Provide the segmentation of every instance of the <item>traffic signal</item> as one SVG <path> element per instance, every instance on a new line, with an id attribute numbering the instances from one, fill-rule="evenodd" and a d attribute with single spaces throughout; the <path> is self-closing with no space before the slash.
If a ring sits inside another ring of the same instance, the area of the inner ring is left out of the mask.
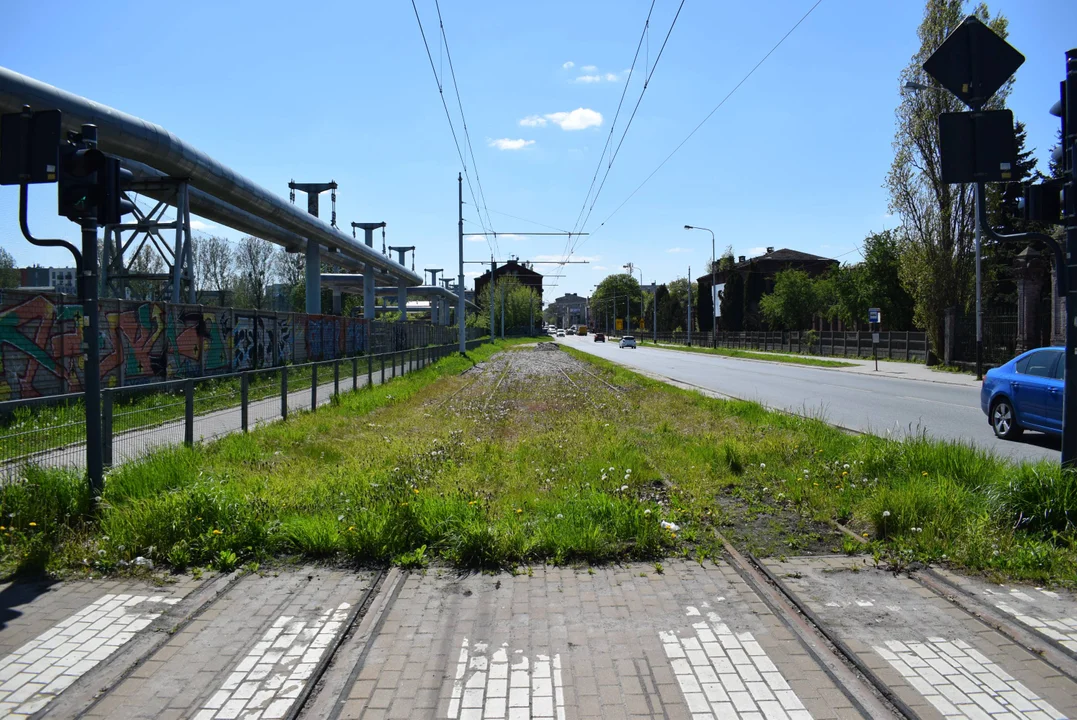
<path id="1" fill-rule="evenodd" d="M 1022 197 L 1018 199 L 1018 207 L 1024 220 L 1032 222 L 1051 224 L 1062 224 L 1062 211 L 1061 184 L 1056 181 L 1049 181 L 1044 183 L 1024 185 Z"/>
<path id="2" fill-rule="evenodd" d="M 130 172 L 121 168 L 119 159 L 107 156 L 96 148 L 81 148 L 71 144 L 60 147 L 58 190 L 58 213 L 76 222 L 92 220 L 101 225 L 118 223 L 124 214 L 132 212 L 134 205 L 123 197 L 123 190 L 134 177 Z"/>

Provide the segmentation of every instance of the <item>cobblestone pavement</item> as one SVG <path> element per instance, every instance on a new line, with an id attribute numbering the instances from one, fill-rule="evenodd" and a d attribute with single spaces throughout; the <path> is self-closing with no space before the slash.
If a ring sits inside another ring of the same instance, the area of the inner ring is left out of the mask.
<path id="1" fill-rule="evenodd" d="M 187 577 L 161 587 L 133 581 L 37 582 L 0 586 L 0 717 L 158 719 L 309 718 L 583 719 L 588 718 L 786 718 L 794 720 L 867 717 L 851 691 L 801 643 L 788 618 L 776 615 L 731 564 L 668 561 L 660 574 L 652 563 L 588 569 L 539 567 L 517 574 L 462 574 L 442 569 L 381 572 L 300 565 L 254 575 L 221 575 L 199 582 Z M 898 700 L 911 718 L 1077 718 L 1077 662 L 1062 667 L 1018 644 L 914 579 L 872 569 L 859 558 L 831 557 L 766 562 L 776 577 Z M 1016 609 L 1020 615 L 1056 623 L 1073 615 L 1073 597 L 1032 588 L 1008 588 L 947 576 Z"/>
<path id="2" fill-rule="evenodd" d="M 1069 676 L 1046 662 L 1039 654 L 1030 651 L 909 577 L 870 568 L 861 558 L 834 557 L 830 558 L 798 558 L 767 563 L 773 573 L 891 689 L 921 718 L 958 717 L 981 718 L 1032 718 L 1036 720 L 1077 716 L 1077 663 L 1062 668 Z"/>
<path id="3" fill-rule="evenodd" d="M 585 571 L 568 568 L 535 568 L 532 575 L 457 575 L 446 572 L 409 575 L 400 586 L 352 684 L 345 689 L 336 711 L 339 718 L 617 718 L 640 717 L 697 718 L 832 718 L 861 716 L 778 617 L 774 616 L 729 566 L 671 562 L 660 575 L 651 564 Z"/>

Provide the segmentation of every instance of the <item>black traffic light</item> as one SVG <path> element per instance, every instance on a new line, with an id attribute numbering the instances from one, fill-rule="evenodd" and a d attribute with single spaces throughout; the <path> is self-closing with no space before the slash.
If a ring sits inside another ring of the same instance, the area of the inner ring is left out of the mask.
<path id="1" fill-rule="evenodd" d="M 1024 220 L 1034 222 L 1049 224 L 1062 224 L 1062 214 L 1061 183 L 1053 180 L 1045 183 L 1024 185 L 1022 197 L 1018 199 L 1018 207 Z"/>
<path id="2" fill-rule="evenodd" d="M 58 199 L 58 213 L 76 222 L 92 220 L 101 225 L 118 223 L 124 214 L 132 212 L 134 205 L 123 197 L 123 189 L 128 186 L 133 177 L 130 172 L 120 167 L 120 160 L 110 157 L 95 148 L 82 148 L 72 145 L 60 147 Z"/>

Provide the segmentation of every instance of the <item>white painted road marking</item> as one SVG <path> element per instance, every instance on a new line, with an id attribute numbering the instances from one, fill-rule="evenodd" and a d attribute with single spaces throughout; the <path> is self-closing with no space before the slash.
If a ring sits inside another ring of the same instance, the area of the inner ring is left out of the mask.
<path id="1" fill-rule="evenodd" d="M 27 643 L 0 661 L 0 717 L 27 717 L 40 710 L 84 674 L 111 655 L 159 616 L 161 612 L 140 612 L 134 607 L 142 603 L 176 604 L 178 598 L 121 594 L 107 594 Z"/>
<path id="2" fill-rule="evenodd" d="M 328 611 L 311 624 L 290 616 L 280 616 L 235 668 L 228 678 L 195 716 L 195 720 L 230 720 L 241 717 L 254 717 L 269 720 L 283 718 L 294 703 L 335 636 L 342 628 L 351 606 L 342 602 L 335 611 Z"/>
<path id="3" fill-rule="evenodd" d="M 874 651 L 886 660 L 944 716 L 963 718 L 1026 718 L 1032 720 L 1064 719 L 1066 717 L 962 639 L 949 642 L 941 638 L 928 638 L 928 642 L 886 641 L 886 647 L 873 647 Z"/>
<path id="4" fill-rule="evenodd" d="M 995 605 L 1005 612 L 1012 615 L 1022 623 L 1057 641 L 1065 647 L 1072 651 L 1077 652 L 1077 618 L 1063 618 L 1059 620 L 1051 620 L 1025 614 L 1007 603 L 999 602 Z"/>
<path id="5" fill-rule="evenodd" d="M 488 643 L 470 644 L 468 638 L 463 638 L 449 704 L 448 717 L 454 720 L 525 720 L 532 718 L 566 719 L 560 655 L 537 655 L 533 663 L 517 649 L 510 659 L 507 643 L 503 644 L 487 657 Z"/>
<path id="6" fill-rule="evenodd" d="M 720 718 L 762 718 L 782 720 L 811 720 L 810 714 L 750 632 L 735 634 L 714 612 L 707 612 L 708 622 L 694 622 L 695 637 L 681 638 L 675 631 L 659 632 L 660 637 L 692 716 L 693 720 Z M 696 614 L 690 607 L 687 614 L 690 618 Z"/>

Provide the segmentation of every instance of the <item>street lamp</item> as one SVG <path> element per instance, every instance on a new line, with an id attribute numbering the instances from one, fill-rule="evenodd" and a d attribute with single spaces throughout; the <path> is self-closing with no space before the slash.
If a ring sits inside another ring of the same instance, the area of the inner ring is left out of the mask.
<path id="1" fill-rule="evenodd" d="M 643 277 L 642 270 L 630 262 L 622 267 L 629 270 L 630 276 L 634 270 L 638 270 L 640 274 L 641 302 L 641 322 L 643 321 L 644 315 L 643 283 Z"/>
<path id="2" fill-rule="evenodd" d="M 716 284 L 715 267 L 716 262 L 715 245 L 715 237 L 713 231 L 707 228 L 689 225 L 685 224 L 684 229 L 689 230 L 705 230 L 711 234 L 712 240 L 711 282 L 712 308 L 711 316 L 712 328 L 712 347 L 716 347 L 716 325 L 715 320 L 716 312 L 716 307 L 712 307 L 717 304 L 717 294 L 715 291 Z M 689 286 L 692 278 L 688 278 Z"/>

